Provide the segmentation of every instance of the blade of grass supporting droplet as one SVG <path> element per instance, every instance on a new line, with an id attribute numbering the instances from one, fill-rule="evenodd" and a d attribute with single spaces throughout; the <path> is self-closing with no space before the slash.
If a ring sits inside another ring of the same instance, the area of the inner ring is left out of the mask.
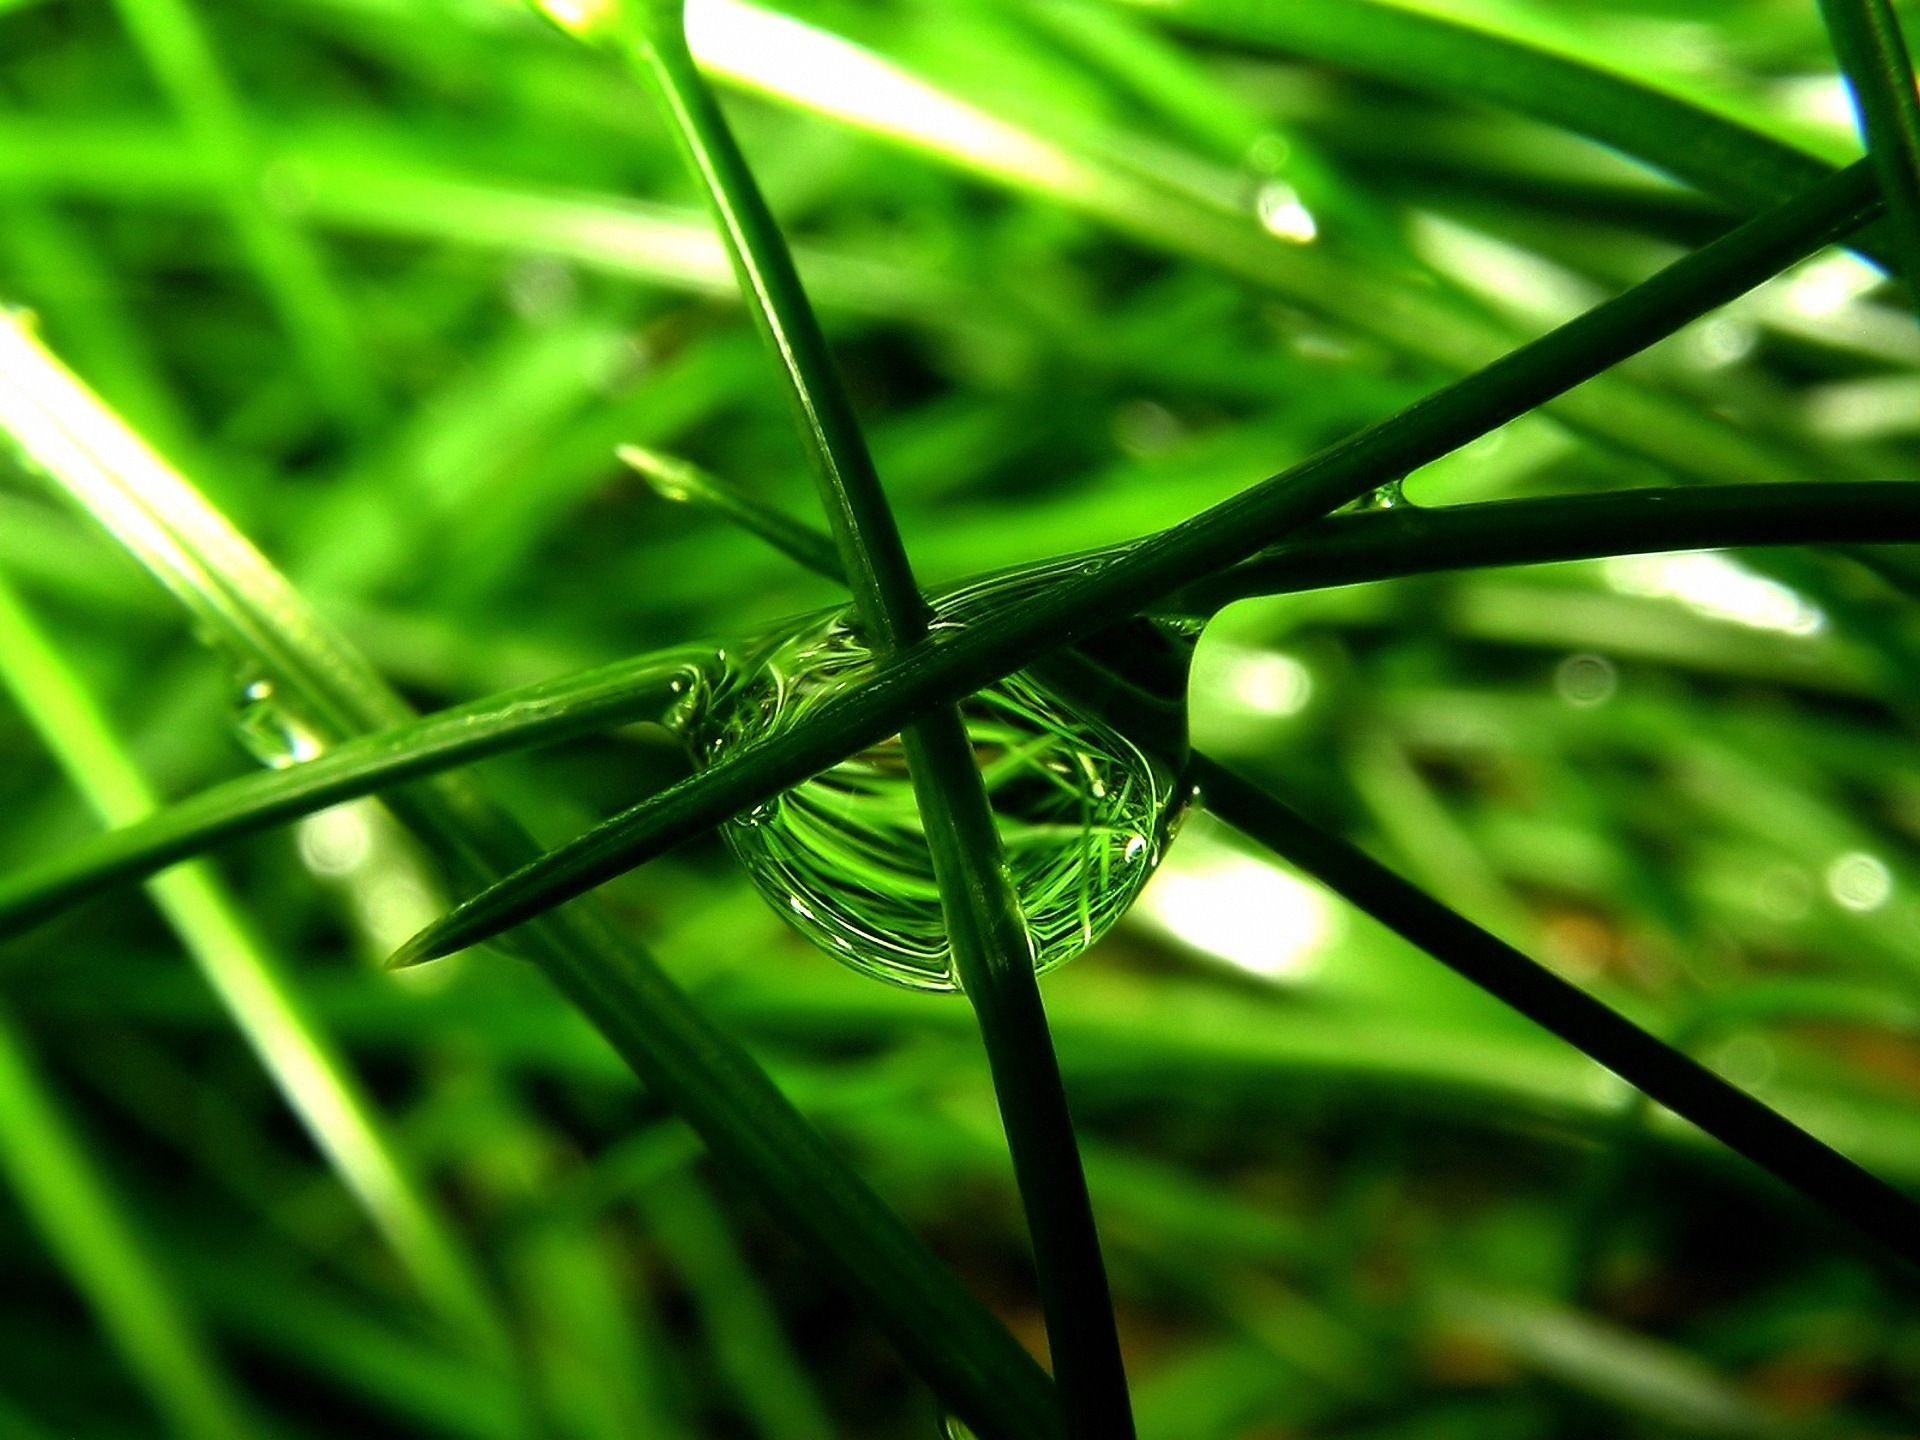
<path id="1" fill-rule="evenodd" d="M 978 1016 L 1028 1224 L 1055 1376 L 1071 1435 L 1087 1440 L 1126 1440 L 1134 1431 L 1111 1296 L 1068 1105 L 1033 968 L 1032 941 L 1011 883 L 998 830 L 959 709 L 947 704 L 914 719 L 900 733 L 933 862 L 956 975 Z M 926 644 L 928 608 L 914 578 L 878 476 L 782 236 L 685 43 L 680 0 L 632 0 L 613 20 L 609 37 L 652 83 L 716 217 L 752 313 L 779 362 L 861 624 L 883 662 Z"/>
<path id="2" fill-rule="evenodd" d="M 1347 842 L 1314 826 L 1275 797 L 1203 756 L 1195 755 L 1191 773 L 1207 809 L 1336 891 L 1392 930 L 1553 1033 L 1836 1216 L 1853 1225 L 1911 1263 L 1920 1264 L 1920 1204 L 1852 1162 L 1776 1112 L 1434 899 Z"/>
<path id="3" fill-rule="evenodd" d="M 103 1328 L 173 1433 L 183 1440 L 240 1440 L 255 1433 L 197 1325 L 137 1237 L 127 1215 L 85 1153 L 81 1142 L 53 1101 L 8 1011 L 0 1006 L 0 1161 L 26 1212 L 96 1314 Z"/>
<path id="4" fill-rule="evenodd" d="M 508 1330 L 451 1225 L 412 1174 L 355 1077 L 304 1005 L 291 980 L 255 937 L 223 884 L 205 863 L 191 863 L 157 875 L 147 883 L 153 899 L 304 1126 L 443 1320 L 489 1363 L 511 1359 Z M 4 577 L 0 575 L 0 679 L 101 821 L 110 826 L 134 823 L 156 810 L 155 797 L 98 708 L 29 615 Z"/>
<path id="5" fill-rule="evenodd" d="M 797 1111 L 740 1044 L 710 1021 L 647 953 L 594 905 L 570 907 L 519 936 L 527 957 L 589 1018 L 653 1092 L 678 1112 L 851 1292 L 908 1361 L 950 1404 L 990 1417 L 987 1432 L 1016 1440 L 1055 1440 L 1062 1430 L 1057 1398 L 1043 1370 Z M 231 524 L 60 365 L 19 316 L 0 312 L 0 423 L 32 464 L 143 563 L 177 598 L 211 642 L 270 679 L 289 704 L 335 741 L 407 723 L 411 710 Z M 454 871 L 480 885 L 524 865 L 538 852 L 529 837 L 477 787 L 447 777 L 394 804 Z"/>
<path id="6" fill-rule="evenodd" d="M 1916 306 L 1920 306 L 1920 96 L 1916 96 L 1914 68 L 1896 16 L 1887 0 L 1820 0 L 1820 7 L 1841 66 L 1853 94 L 1856 111 L 1889 214 L 1891 241 Z"/>
<path id="7" fill-rule="evenodd" d="M 235 91 L 220 66 L 210 40 L 188 0 L 116 0 L 120 14 L 158 82 L 219 181 L 235 233 L 290 334 L 300 358 L 328 408 L 341 420 L 359 425 L 371 419 L 379 404 L 362 359 L 356 354 L 348 308 L 328 276 L 323 259 L 305 234 L 270 207 L 269 178 Z"/>
<path id="8" fill-rule="evenodd" d="M 1229 567 L 1341 505 L 1439 458 L 1601 372 L 1875 217 L 1881 209 L 1863 162 L 1671 265 L 1652 278 L 1378 424 L 1164 532 L 1089 560 L 1077 576 L 950 637 L 905 653 L 862 685 L 820 706 L 805 723 L 736 751 L 734 756 L 634 807 L 463 904 L 401 948 L 398 964 L 444 955 L 536 915 L 808 778 L 889 734 L 928 705 L 956 700 L 1049 652 Z"/>
<path id="9" fill-rule="evenodd" d="M 1620 492 L 1333 516 L 1293 540 L 1166 599 L 1159 612 L 1203 618 L 1242 598 L 1356 584 L 1451 569 L 1540 564 L 1635 554 L 1790 545 L 1920 543 L 1920 482 L 1836 482 Z M 118 882 L 144 877 L 228 840 L 493 754 L 545 745 L 660 712 L 676 695 L 674 679 L 708 652 L 690 649 L 645 657 L 489 698 L 350 740 L 294 767 L 240 776 L 88 840 L 47 862 L 0 876 L 0 935 L 26 928 Z M 753 512 L 758 531 L 800 564 L 834 580 L 842 574 L 829 537 L 702 472 L 700 488 L 686 493 L 694 505 L 725 493 L 724 516 Z"/>

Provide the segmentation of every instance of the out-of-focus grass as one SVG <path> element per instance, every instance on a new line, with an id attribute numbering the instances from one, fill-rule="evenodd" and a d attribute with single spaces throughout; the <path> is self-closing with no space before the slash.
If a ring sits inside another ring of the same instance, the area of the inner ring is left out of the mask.
<path id="1" fill-rule="evenodd" d="M 416 703 L 435 709 L 647 650 L 750 633 L 837 590 L 708 512 L 666 503 L 614 457 L 623 442 L 683 455 L 792 514 L 810 514 L 802 454 L 650 101 L 615 67 L 496 0 L 336 0 L 109 7 L 45 0 L 8 7 L 0 133 L 0 295 L 34 310 L 46 341 L 209 494 Z M 1548 122 L 1360 64 L 1220 38 L 1234 6 L 1145 7 L 849 1 L 790 7 L 804 33 L 713 3 L 694 31 L 820 307 L 919 572 L 933 582 L 1140 535 L 1233 493 L 1659 266 L 1755 199 L 1732 180 L 1704 197 Z M 1920 1347 L 1900 1276 L 1598 1071 L 1220 828 L 1195 824 L 1132 920 L 1046 988 L 1114 1276 L 1142 1433 L 1160 1436 L 1900 1433 L 1920 1401 Z M 1242 603 L 1202 640 L 1190 704 L 1197 737 L 1461 908 L 1897 1182 L 1920 1188 L 1920 762 L 1913 745 L 1914 563 L 1891 548 L 1644 559 L 1423 577 Z M 557 1435 L 934 1435 L 932 1401 L 814 1263 L 522 963 L 487 951 L 397 978 L 369 964 L 437 906 L 445 885 L 382 812 L 362 806 L 221 849 L 222 879 L 495 1289 Z M 511 1380 L 444 1324 L 307 1135 L 161 919 L 130 891 L 98 900 L 0 950 L 7 1011 L 38 1063 L 7 1069 L 14 1116 L 67 1116 L 57 1162 L 10 1126 L 9 1173 L 37 1172 L 0 1205 L 0 1428 L 107 1436 L 217 1428 L 218 1400 L 149 1409 L 146 1360 L 73 1246 L 116 1257 L 160 1346 L 210 1344 L 262 1433 L 513 1435 Z M 962 1003 L 885 990 L 807 949 L 706 843 L 619 880 L 615 909 L 1024 1339 L 1039 1325 L 983 1059 Z M 1695 480 L 1915 478 L 1920 351 L 1900 293 L 1850 253 L 1830 252 L 1711 317 L 1594 388 L 1409 478 L 1420 505 Z M 238 680 L 118 552 L 17 467 L 0 487 L 0 559 L 156 794 L 177 798 L 250 768 L 232 730 Z M 1854 133 L 1815 6 L 1503 4 L 1494 23 L 1842 159 Z M 659 731 L 635 726 L 483 766 L 536 836 L 560 841 L 682 771 Z M 0 715 L 0 856 L 24 868 L 89 835 L 94 822 L 21 712 Z M 87 1215 L 130 1216 L 122 1239 L 75 1241 L 47 1221 L 47 1176 L 91 1174 Z"/>

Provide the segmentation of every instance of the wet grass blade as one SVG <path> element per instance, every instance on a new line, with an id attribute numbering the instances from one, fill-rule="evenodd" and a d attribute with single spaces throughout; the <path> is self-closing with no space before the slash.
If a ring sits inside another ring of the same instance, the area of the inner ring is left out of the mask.
<path id="1" fill-rule="evenodd" d="M 1862 163 L 1669 267 L 1658 275 L 1410 408 L 1168 531 L 1089 562 L 1082 575 L 946 640 L 884 666 L 871 681 L 817 710 L 809 723 L 737 751 L 733 758 L 612 819 L 463 904 L 402 948 L 401 964 L 451 952 L 543 912 L 876 742 L 929 704 L 958 699 L 1035 658 L 1234 564 L 1306 523 L 1477 438 L 1665 336 L 1831 241 L 1852 232 L 1879 212 L 1870 173 Z"/>
<path id="2" fill-rule="evenodd" d="M 1395 932 L 1575 1047 L 1837 1217 L 1851 1224 L 1910 1263 L 1920 1264 L 1920 1205 L 1683 1053 L 1665 1044 L 1535 961 L 1449 909 L 1351 845 L 1311 824 L 1270 794 L 1198 754 L 1191 773 L 1209 810 L 1333 889 Z"/>
<path id="3" fill-rule="evenodd" d="M 1264 554 L 1172 595 L 1157 610 L 1202 618 L 1239 599 L 1468 568 L 1524 565 L 1683 550 L 1816 544 L 1920 543 L 1920 482 L 1839 482 L 1623 492 L 1336 516 Z M 220 843 L 490 755 L 554 743 L 657 712 L 674 697 L 674 678 L 710 652 L 694 646 L 508 692 L 345 742 L 293 767 L 241 776 L 87 841 L 51 861 L 0 876 L 0 934 L 22 930 L 116 883 L 142 878 Z M 842 575 L 829 537 L 701 471 L 698 486 L 678 493 L 758 532 L 801 564 L 832 580 Z"/>
<path id="4" fill-rule="evenodd" d="M 1053 1368 L 1070 1435 L 1086 1440 L 1125 1440 L 1133 1434 L 1131 1409 L 1106 1272 L 1068 1106 L 1033 969 L 1033 943 L 1008 874 L 1004 850 L 966 727 L 956 705 L 934 708 L 902 728 L 902 741 L 933 865 L 957 978 L 979 1019 L 1031 1239 Z M 703 186 L 762 337 L 777 358 L 860 623 L 882 663 L 927 644 L 929 609 L 913 574 L 884 490 L 778 226 L 687 49 L 678 2 L 634 5 L 610 35 L 654 86 L 691 168 Z"/>
<path id="5" fill-rule="evenodd" d="M 0 1007 L 0 1161 L 26 1213 L 68 1273 L 172 1433 L 184 1440 L 241 1440 L 256 1433 L 195 1322 L 134 1231 L 131 1222 L 52 1099 L 11 1016 Z"/>
<path id="6" fill-rule="evenodd" d="M 654 1093 L 685 1117 L 722 1163 L 731 1166 L 848 1288 L 906 1358 L 950 1405 L 984 1417 L 990 1434 L 1039 1440 L 1060 1433 L 1058 1404 L 1045 1373 L 799 1114 L 739 1043 L 713 1025 L 654 961 L 593 906 L 576 907 L 519 937 L 527 956 L 583 1011 Z M 412 714 L 359 653 L 336 635 L 244 537 L 74 379 L 15 316 L 0 316 L 0 425 L 46 475 L 154 573 L 221 648 L 271 679 L 289 712 L 336 741 L 405 723 Z M 398 807 L 453 869 L 479 883 L 524 864 L 538 852 L 522 831 L 474 787 L 442 779 L 430 793 Z"/>
<path id="7" fill-rule="evenodd" d="M 208 866 L 193 863 L 154 876 L 148 883 L 151 896 L 313 1140 L 365 1211 L 440 1318 L 488 1363 L 510 1367 L 512 1349 L 506 1324 L 455 1231 L 414 1176 L 353 1073 L 305 1006 L 296 985 L 256 938 L 229 892 Z M 136 823 L 156 810 L 156 799 L 101 712 L 0 576 L 0 679 L 101 821 L 110 826 Z"/>
<path id="8" fill-rule="evenodd" d="M 1853 93 L 1856 110 L 1888 211 L 1892 244 L 1910 288 L 1920 286 L 1920 98 L 1916 97 L 1914 69 L 1896 16 L 1886 0 L 1821 0 L 1821 9 L 1843 71 Z"/>

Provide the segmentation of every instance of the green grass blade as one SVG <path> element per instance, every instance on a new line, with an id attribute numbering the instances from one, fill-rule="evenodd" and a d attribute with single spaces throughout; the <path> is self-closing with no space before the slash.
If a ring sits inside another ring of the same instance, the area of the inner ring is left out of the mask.
<path id="1" fill-rule="evenodd" d="M 1471 99 L 1546 121 L 1622 151 L 1746 212 L 1757 212 L 1804 190 L 1832 171 L 1824 160 L 1672 93 L 1581 59 L 1427 10 L 1376 0 L 1323 0 L 1311 5 L 1274 5 L 1255 0 L 1122 0 L 1126 4 L 1187 31 L 1239 43 L 1275 48 L 1454 100 Z"/>
<path id="2" fill-rule="evenodd" d="M 715 1202 L 698 1180 L 683 1168 L 676 1167 L 642 1185 L 635 1198 L 645 1225 L 689 1288 L 716 1361 L 764 1440 L 829 1440 L 834 1432 L 818 1396 L 780 1329 L 779 1318 L 770 1307 Z"/>
<path id="3" fill-rule="evenodd" d="M 1853 95 L 1863 131 L 1889 213 L 1893 245 L 1910 288 L 1920 283 L 1920 167 L 1920 97 L 1916 97 L 1914 69 L 1896 16 L 1885 0 L 1821 0 L 1821 9 Z"/>
<path id="4" fill-rule="evenodd" d="M 898 144 L 968 174 L 1077 211 L 1151 248 L 1195 259 L 1447 370 L 1466 373 L 1494 362 L 1521 338 L 1470 308 L 1387 271 L 1340 260 L 1318 246 L 1287 243 L 1262 230 L 1252 214 L 1230 214 L 1020 126 L 942 90 L 893 61 L 826 31 L 737 0 L 702 0 L 689 14 L 689 35 L 703 68 L 731 84 Z M 1687 476 L 1714 482 L 1818 478 L 1782 449 L 1620 375 L 1608 377 L 1545 402 L 1552 413 L 1582 431 Z M 1832 171 L 1814 165 L 1807 185 Z"/>
<path id="5" fill-rule="evenodd" d="M 299 764 L 238 777 L 148 816 L 149 806 L 120 805 L 111 817 L 119 825 L 54 861 L 0 876 L 0 930 L 25 927 L 116 881 L 144 877 L 224 841 L 505 750 L 557 742 L 635 719 L 658 718 L 672 703 L 684 678 L 710 651 L 691 646 L 506 693 L 345 742 Z"/>
<path id="6" fill-rule="evenodd" d="M 1240 599 L 1376 581 L 1442 570 L 1536 564 L 1684 550 L 1817 544 L 1920 543 L 1920 482 L 1840 482 L 1638 491 L 1332 516 L 1298 537 L 1161 601 L 1162 613 L 1204 617 Z M 509 692 L 345 742 L 300 765 L 236 778 L 80 844 L 55 859 L 0 877 L 0 934 L 21 931 L 115 883 L 140 878 L 234 838 L 489 755 L 553 743 L 656 712 L 671 700 L 673 679 L 709 652 L 692 646 Z M 835 580 L 841 574 L 828 537 L 703 472 L 657 456 L 673 492 L 755 529 L 799 563 Z"/>
<path id="7" fill-rule="evenodd" d="M 107 1334 L 174 1434 L 185 1440 L 240 1440 L 255 1433 L 193 1319 L 137 1238 L 128 1219 L 51 1098 L 10 1015 L 0 1007 L 0 1162 L 26 1211 L 98 1317 Z"/>
<path id="8" fill-rule="evenodd" d="M 930 649 L 884 667 L 870 682 L 816 711 L 811 723 L 741 750 L 725 762 L 624 813 L 468 901 L 402 947 L 400 963 L 452 952 L 550 908 L 875 743 L 928 704 L 957 699 L 1046 652 L 1244 559 L 1262 545 L 1475 439 L 1675 330 L 1875 215 L 1879 210 L 1864 163 L 1682 260 L 1648 281 L 1380 424 L 1158 536 L 1136 543 L 1084 574 Z"/>
<path id="9" fill-rule="evenodd" d="M 1680 1051 L 1673 1049 L 1530 958 L 1444 906 L 1346 842 L 1314 826 L 1272 796 L 1198 754 L 1191 773 L 1209 810 L 1304 870 L 1475 984 L 1487 990 L 1835 1215 L 1912 1263 L 1920 1263 L 1920 1205 Z"/>
<path id="10" fill-rule="evenodd" d="M 1237 600 L 1447 570 L 1544 563 L 1690 550 L 1828 544 L 1913 543 L 1920 539 L 1920 484 L 1909 482 L 1837 482 L 1631 491 L 1334 516 L 1257 557 L 1184 589 L 1164 604 L 1170 612 L 1208 615 Z"/>
<path id="11" fill-rule="evenodd" d="M 745 491 L 678 457 L 629 444 L 618 447 L 617 457 L 640 474 L 662 498 L 714 512 L 755 535 L 808 570 L 844 582 L 845 575 L 831 537 L 755 499 Z"/>
<path id="12" fill-rule="evenodd" d="M 1005 1437 L 1052 1437 L 1059 1432 L 1057 1403 L 1044 1372 L 798 1113 L 739 1043 L 713 1025 L 645 952 L 593 907 L 577 907 L 522 936 L 529 958 L 585 1013 L 654 1092 L 683 1115 L 723 1163 L 732 1166 L 836 1274 L 905 1356 L 949 1402 L 991 1419 L 990 1431 Z M 219 644 L 271 678 L 293 713 L 339 740 L 405 723 L 412 714 L 358 652 L 335 634 L 245 538 L 72 377 L 16 317 L 0 317 L 0 425 L 43 472 L 151 570 Z M 483 793 L 443 780 L 430 795 L 402 808 L 451 865 L 475 881 L 511 871 L 537 853 L 531 841 Z"/>
<path id="13" fill-rule="evenodd" d="M 379 401 L 354 341 L 349 310 L 328 277 L 322 258 L 305 235 L 269 207 L 264 184 L 266 172 L 240 103 L 189 0 L 118 0 L 118 10 L 154 75 L 218 179 L 233 228 L 291 336 L 298 354 L 326 405 L 340 419 L 357 425 L 372 419 Z"/>
<path id="14" fill-rule="evenodd" d="M 315 1143 L 375 1224 L 434 1310 L 465 1341 L 494 1363 L 510 1363 L 509 1332 L 455 1231 L 415 1178 L 356 1078 L 306 1007 L 294 983 L 254 936 L 224 885 L 205 864 L 191 864 L 156 875 L 148 883 L 153 899 Z M 133 824 L 155 812 L 156 798 L 89 695 L 52 647 L 6 582 L 0 577 L 0 678 L 98 817 L 109 826 Z"/>
<path id="15" fill-rule="evenodd" d="M 1128 1439 L 1134 1430 L 1110 1291 L 1069 1111 L 1033 968 L 1033 942 L 1008 874 L 1004 849 L 959 709 L 947 705 L 918 718 L 901 732 L 915 797 L 930 850 L 956 974 L 979 1018 L 1032 1242 L 1052 1361 L 1071 1436 Z M 883 662 L 927 642 L 929 609 L 914 577 L 885 492 L 781 233 L 686 46 L 679 0 L 644 0 L 611 32 L 655 88 L 693 172 L 699 177 L 764 340 L 778 359 L 860 624 Z"/>

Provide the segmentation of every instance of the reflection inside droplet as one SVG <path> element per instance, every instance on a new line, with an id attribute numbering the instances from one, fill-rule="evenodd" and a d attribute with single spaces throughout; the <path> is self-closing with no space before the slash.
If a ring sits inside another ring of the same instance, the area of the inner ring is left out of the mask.
<path id="1" fill-rule="evenodd" d="M 1157 864 L 1185 797 L 1171 763 L 1148 753 L 1083 707 L 1023 671 L 968 699 L 961 711 L 996 816 L 1010 876 L 1029 923 L 1036 971 L 1044 972 L 1081 953 L 1121 917 Z M 858 970 L 914 989 L 957 989 L 938 890 L 900 739 L 895 735 L 721 828 L 723 837 L 765 898 L 807 937 Z M 873 658 L 846 611 L 812 616 L 714 666 L 706 682 L 687 697 L 681 730 L 697 765 L 711 765 L 749 742 L 796 724 L 872 669 Z M 1052 576 L 1028 571 L 1016 579 L 986 579 L 937 600 L 935 631 L 950 631 L 1011 602 Z"/>

